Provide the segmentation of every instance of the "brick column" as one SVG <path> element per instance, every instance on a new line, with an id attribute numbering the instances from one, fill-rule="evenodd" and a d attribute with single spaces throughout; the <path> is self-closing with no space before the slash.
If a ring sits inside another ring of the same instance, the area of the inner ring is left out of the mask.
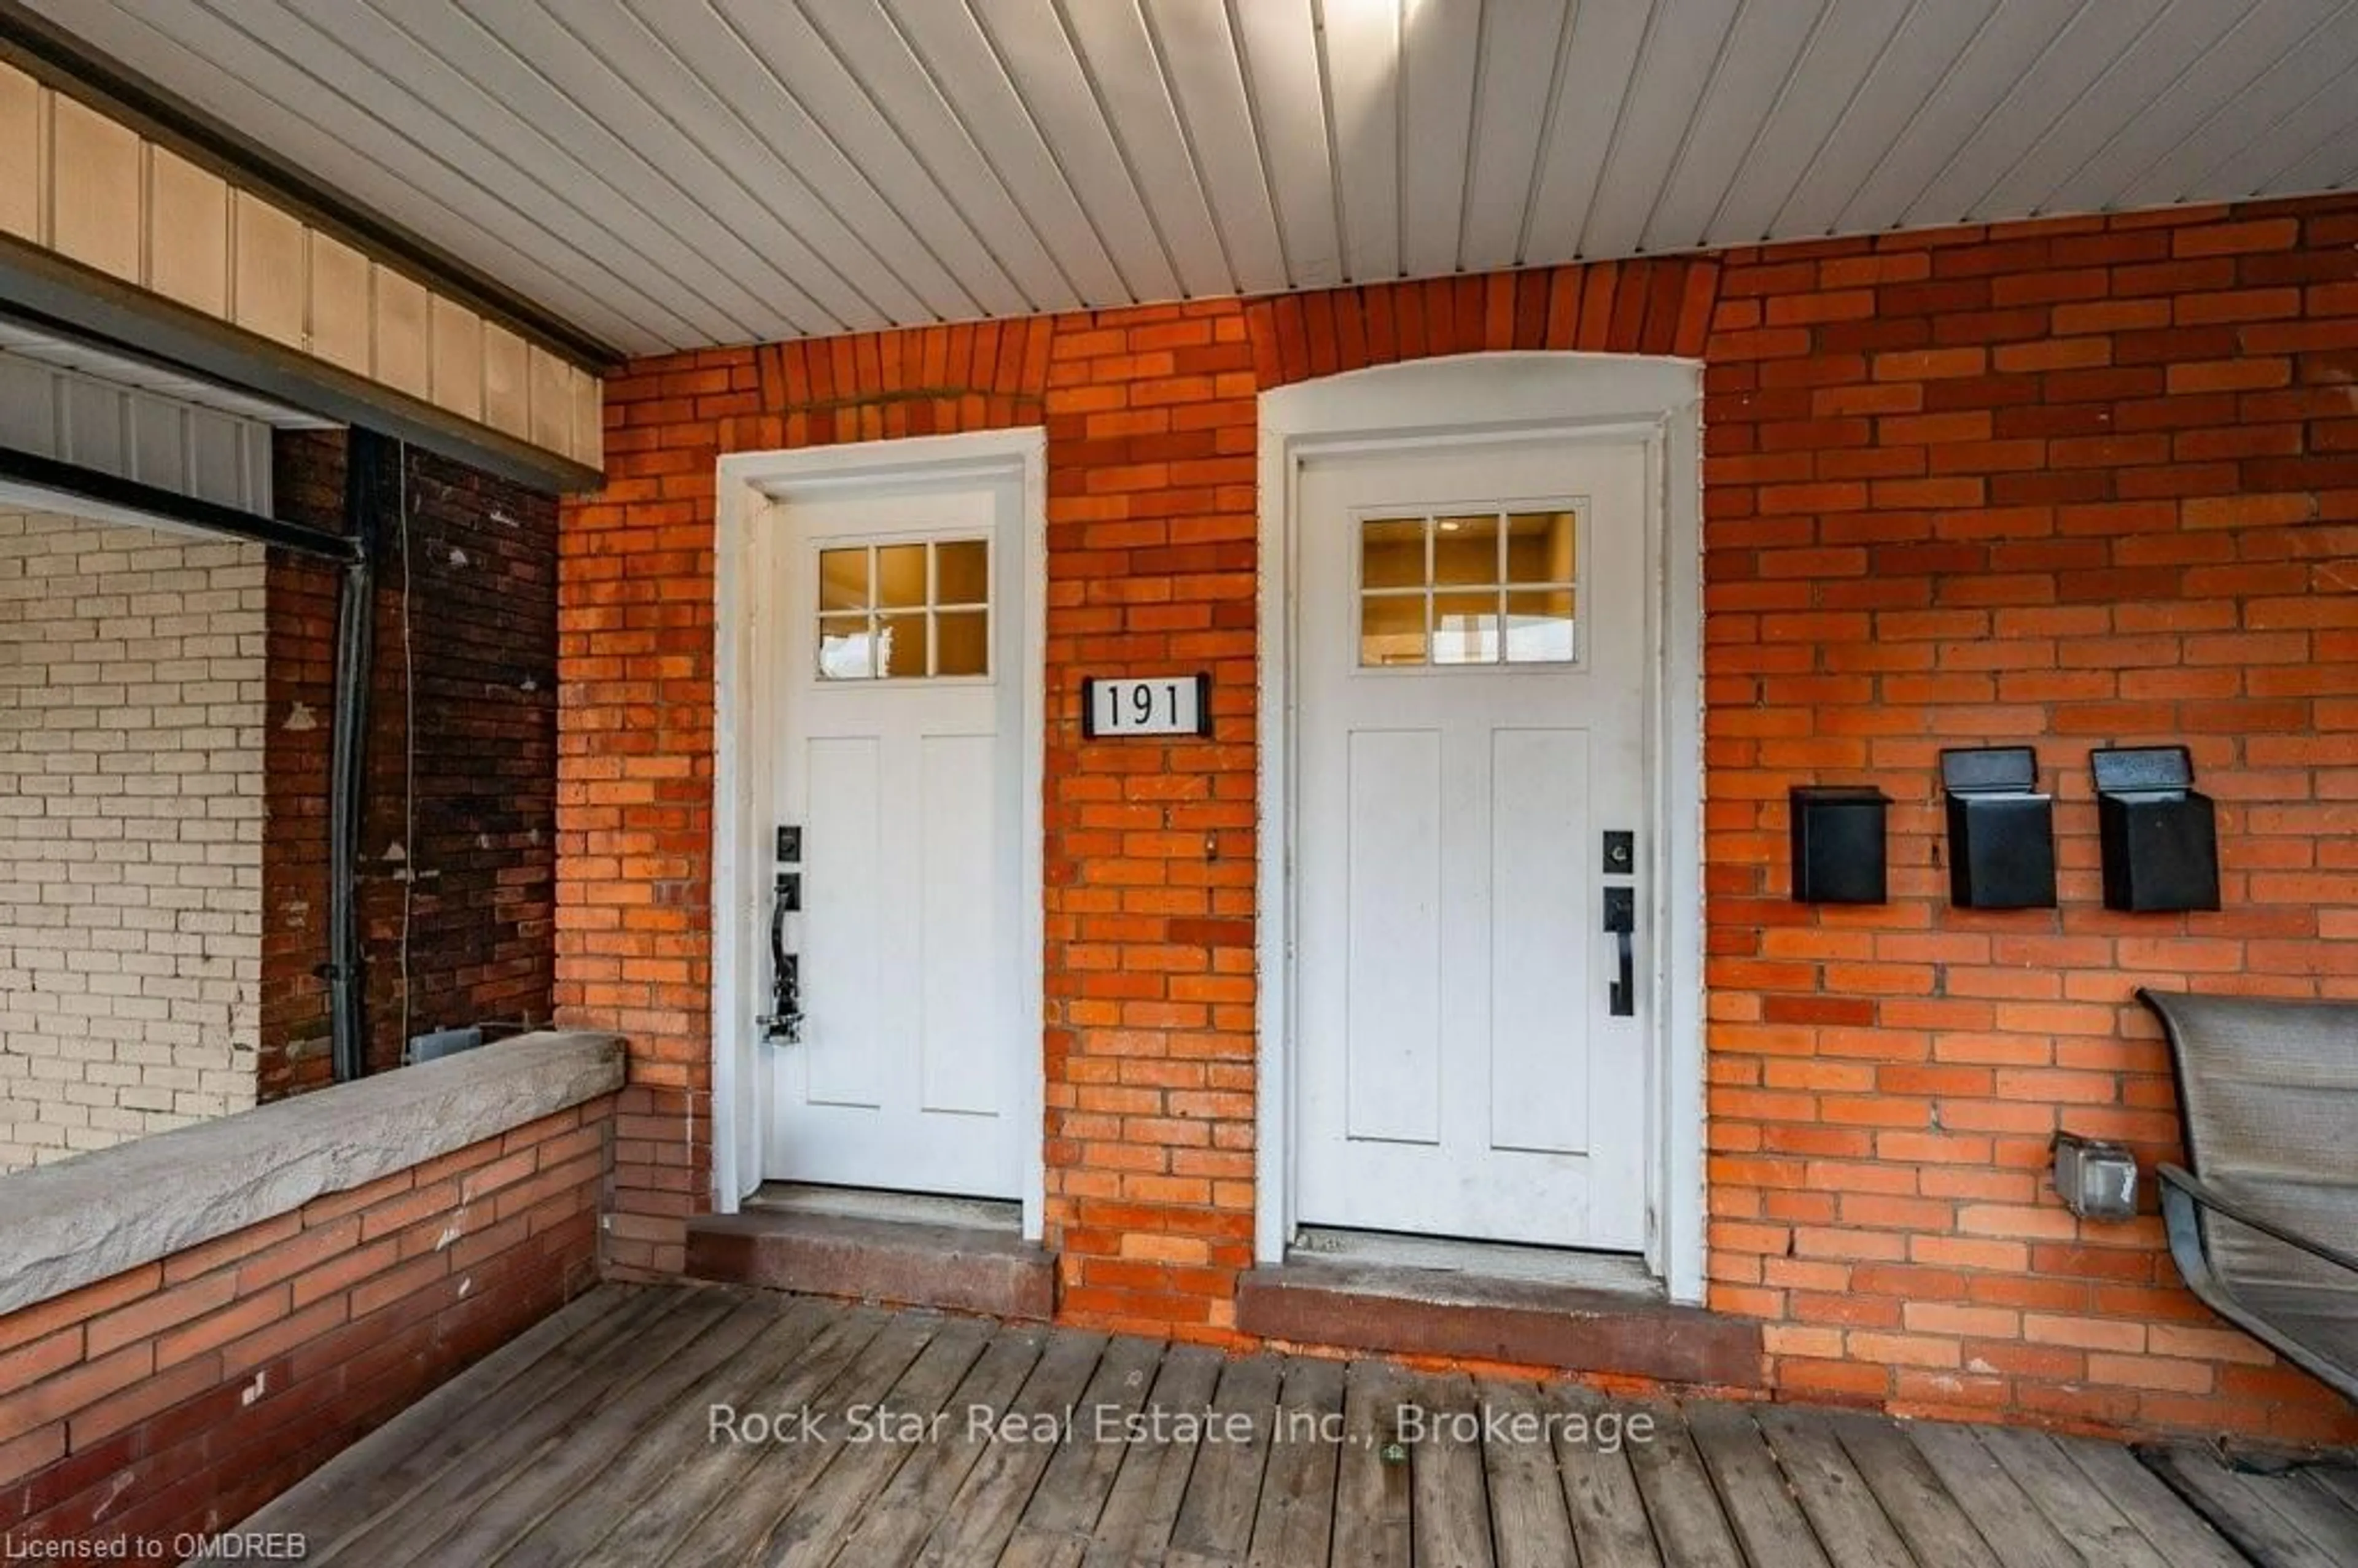
<path id="1" fill-rule="evenodd" d="M 1049 1224 L 1061 1256 L 1067 1317 L 1150 1332 L 1219 1330 L 1232 1325 L 1235 1275 L 1249 1264 L 1253 1232 L 1257 504 L 1255 382 L 1241 307 L 1223 304 L 1107 312 L 1057 332 L 1047 391 L 1049 560 L 1046 949 Z M 1081 741 L 1081 685 L 1085 676 L 1187 674 L 1211 671 L 1214 733 L 1206 740 Z"/>

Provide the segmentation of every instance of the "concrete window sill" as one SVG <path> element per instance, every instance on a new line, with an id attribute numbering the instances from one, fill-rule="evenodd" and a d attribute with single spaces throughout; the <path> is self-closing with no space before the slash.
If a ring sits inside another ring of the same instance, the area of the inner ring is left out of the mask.
<path id="1" fill-rule="evenodd" d="M 547 1032 L 525 1035 L 462 1054 L 313 1093 L 0 1177 L 0 1316 L 299 1208 L 319 1196 L 349 1190 L 619 1089 L 626 1077 L 622 1041 L 604 1033 Z"/>

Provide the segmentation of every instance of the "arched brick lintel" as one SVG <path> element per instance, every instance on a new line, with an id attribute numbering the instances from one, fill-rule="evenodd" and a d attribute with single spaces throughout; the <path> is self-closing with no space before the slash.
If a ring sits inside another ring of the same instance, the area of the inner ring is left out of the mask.
<path id="1" fill-rule="evenodd" d="M 1444 355 L 1506 350 L 1551 350 L 1702 357 L 1717 300 L 1720 263 L 1705 256 L 1598 263 L 1270 297 L 1247 302 L 1245 310 L 1257 378 L 1262 390 L 1370 366 Z"/>

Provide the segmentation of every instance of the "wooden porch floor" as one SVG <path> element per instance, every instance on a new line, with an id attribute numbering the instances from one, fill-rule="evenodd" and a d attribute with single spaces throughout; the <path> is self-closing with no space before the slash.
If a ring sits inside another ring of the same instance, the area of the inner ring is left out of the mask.
<path id="1" fill-rule="evenodd" d="M 305 1535 L 314 1566 L 799 1563 L 1023 1568 L 1380 1568 L 1409 1563 L 1494 1568 L 2344 1568 L 2358 1562 L 2358 1470 L 2331 1467 L 2247 1476 L 2191 1448 L 2140 1457 L 2118 1444 L 1779 1406 L 1611 1401 L 1576 1387 L 1410 1372 L 1379 1361 L 1226 1356 L 1202 1347 L 828 1303 L 727 1287 L 608 1287 L 583 1299 L 435 1393 L 247 1523 Z M 1489 1432 L 1441 1430 L 1395 1445 L 1403 1405 L 1470 1424 L 1487 1407 Z M 743 1417 L 808 1408 L 814 1422 L 777 1440 Z M 1040 1432 L 979 1434 L 968 1411 L 1044 1422 Z M 735 1442 L 711 1440 L 713 1404 L 736 1407 Z M 1622 1418 L 1621 1443 L 1601 1442 L 1605 1415 Z M 883 1430 L 901 1416 L 932 1435 Z"/>

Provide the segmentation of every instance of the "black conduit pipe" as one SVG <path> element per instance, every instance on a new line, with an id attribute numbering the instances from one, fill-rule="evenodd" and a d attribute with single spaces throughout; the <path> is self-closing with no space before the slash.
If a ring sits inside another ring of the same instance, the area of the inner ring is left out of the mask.
<path id="1" fill-rule="evenodd" d="M 368 1074 L 365 974 L 359 927 L 358 870 L 365 801 L 365 769 L 370 685 L 373 668 L 373 607 L 375 567 L 388 504 L 396 504 L 401 443 L 355 426 L 348 431 L 344 507 L 347 535 L 359 547 L 341 572 L 337 610 L 330 788 L 329 960 L 321 968 L 330 989 L 332 1071 L 335 1082 L 350 1082 Z"/>

